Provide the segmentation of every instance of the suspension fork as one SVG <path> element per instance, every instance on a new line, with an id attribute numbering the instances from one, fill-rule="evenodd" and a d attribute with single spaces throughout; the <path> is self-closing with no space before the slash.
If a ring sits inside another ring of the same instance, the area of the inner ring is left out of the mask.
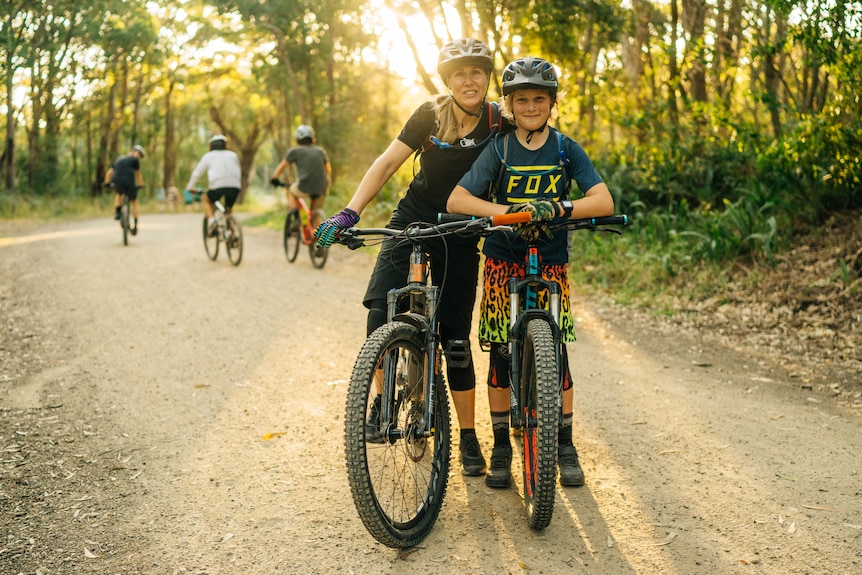
<path id="1" fill-rule="evenodd" d="M 430 437 L 435 431 L 433 426 L 438 390 L 437 383 L 442 363 L 437 313 L 440 296 L 439 287 L 428 284 L 428 257 L 417 242 L 413 247 L 410 258 L 407 286 L 391 290 L 387 295 L 387 321 L 392 321 L 400 317 L 419 328 L 423 336 L 423 360 L 422 370 L 424 382 L 422 391 L 425 399 L 422 418 L 417 427 L 412 430 L 413 437 Z M 394 398 L 396 390 L 394 372 L 397 368 L 398 358 L 391 354 L 385 359 L 383 378 L 383 398 Z M 381 406 L 381 421 L 392 422 L 392 403 L 386 400 Z M 409 305 L 405 314 L 400 311 L 401 303 L 406 299 Z M 405 437 L 412 432 L 408 430 L 398 430 L 398 437 Z"/>

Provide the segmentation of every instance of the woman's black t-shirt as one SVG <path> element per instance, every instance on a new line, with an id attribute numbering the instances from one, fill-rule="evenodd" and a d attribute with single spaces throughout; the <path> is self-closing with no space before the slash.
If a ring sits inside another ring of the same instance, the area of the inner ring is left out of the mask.
<path id="1" fill-rule="evenodd" d="M 436 127 L 435 106 L 434 102 L 427 102 L 415 110 L 397 138 L 414 150 L 419 150 L 424 144 L 425 149 L 419 156 L 419 169 L 408 187 L 405 196 L 399 201 L 397 219 L 403 222 L 423 221 L 429 223 L 437 223 L 437 213 L 446 213 L 446 204 L 450 194 L 461 178 L 470 168 L 482 150 L 490 141 L 491 125 L 500 114 L 494 114 L 489 122 L 489 105 L 483 105 L 482 114 L 476 127 L 470 134 L 458 141 L 447 143 L 451 146 L 445 149 L 428 141 L 429 136 L 435 135 Z M 509 131 L 512 127 L 503 120 L 503 132 Z"/>

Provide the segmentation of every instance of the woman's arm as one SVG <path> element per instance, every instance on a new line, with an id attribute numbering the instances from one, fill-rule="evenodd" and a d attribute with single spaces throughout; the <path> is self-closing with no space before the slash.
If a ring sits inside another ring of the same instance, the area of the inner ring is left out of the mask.
<path id="1" fill-rule="evenodd" d="M 352 198 L 346 207 L 360 214 L 364 209 L 376 196 L 385 184 L 395 172 L 414 152 L 409 146 L 395 138 L 389 146 L 373 163 L 365 174 Z"/>

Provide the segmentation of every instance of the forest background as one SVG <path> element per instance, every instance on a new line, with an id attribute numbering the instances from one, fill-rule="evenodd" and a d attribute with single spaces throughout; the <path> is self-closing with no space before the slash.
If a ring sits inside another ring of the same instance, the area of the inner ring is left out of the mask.
<path id="1" fill-rule="evenodd" d="M 435 72 L 437 51 L 448 39 L 468 36 L 481 39 L 494 49 L 497 69 L 488 99 L 500 96 L 499 71 L 514 58 L 532 53 L 556 63 L 562 91 L 554 125 L 583 144 L 614 194 L 618 212 L 631 216 L 631 232 L 615 243 L 580 238 L 581 270 L 600 282 L 647 294 L 675 282 L 714 294 L 738 264 L 774 266 L 797 239 L 836 215 L 862 208 L 862 2 L 826 0 L 278 0 L 63 0 L 6 0 L 0 24 L 3 145 L 0 216 L 10 218 L 49 213 L 65 217 L 83 202 L 107 207 L 112 199 L 99 186 L 111 161 L 137 143 L 145 146 L 143 201 L 152 201 L 158 187 L 183 186 L 213 133 L 224 133 L 241 158 L 246 189 L 265 189 L 271 171 L 292 143 L 292 131 L 301 123 L 311 124 L 332 159 L 334 183 L 329 209 L 343 206 L 374 158 L 385 149 L 416 105 L 445 89 Z M 408 161 L 362 218 L 372 223 L 390 212 L 414 170 Z M 839 256 L 830 277 L 857 295 L 862 253 Z M 588 262 L 602 260 L 600 273 Z"/>

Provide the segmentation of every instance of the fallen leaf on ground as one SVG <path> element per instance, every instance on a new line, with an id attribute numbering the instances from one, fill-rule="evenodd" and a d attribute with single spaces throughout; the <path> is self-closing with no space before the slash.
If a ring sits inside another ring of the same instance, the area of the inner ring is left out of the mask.
<path id="1" fill-rule="evenodd" d="M 266 434 L 262 436 L 262 440 L 267 441 L 278 438 L 279 437 L 285 434 L 287 432 L 272 432 Z"/>
<path id="2" fill-rule="evenodd" d="M 833 512 L 837 512 L 837 510 L 835 509 L 824 506 L 812 505 L 807 505 L 803 504 L 802 507 L 807 509 Z"/>
<path id="3" fill-rule="evenodd" d="M 668 544 L 677 536 L 677 532 L 669 532 L 666 538 L 662 541 L 654 544 L 656 546 L 663 546 Z"/>

